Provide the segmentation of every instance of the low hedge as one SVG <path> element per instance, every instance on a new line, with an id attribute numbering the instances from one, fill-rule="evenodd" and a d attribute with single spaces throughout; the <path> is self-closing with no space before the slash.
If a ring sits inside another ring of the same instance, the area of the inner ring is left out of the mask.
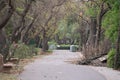
<path id="1" fill-rule="evenodd" d="M 70 50 L 70 45 L 61 45 L 57 46 L 57 49 L 60 50 Z"/>

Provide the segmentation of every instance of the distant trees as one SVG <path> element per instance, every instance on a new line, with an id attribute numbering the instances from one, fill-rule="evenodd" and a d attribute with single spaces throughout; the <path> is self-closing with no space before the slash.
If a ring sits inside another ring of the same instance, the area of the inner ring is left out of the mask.
<path id="1" fill-rule="evenodd" d="M 87 17 L 83 17 L 85 16 L 80 14 L 84 11 L 81 9 L 85 6 L 84 5 L 80 3 L 76 3 L 76 0 L 75 2 L 73 1 L 68 1 L 70 2 L 66 3 L 65 8 L 65 14 L 66 14 L 64 18 L 60 21 L 59 26 L 58 33 L 57 33 L 58 35 L 57 36 L 58 40 L 56 40 L 60 43 L 67 44 L 72 44 L 70 45 L 75 44 L 79 44 L 80 48 L 81 48 L 82 45 L 86 43 L 87 39 L 87 38 L 86 34 L 87 36 L 88 26 L 88 22 L 86 20 Z"/>

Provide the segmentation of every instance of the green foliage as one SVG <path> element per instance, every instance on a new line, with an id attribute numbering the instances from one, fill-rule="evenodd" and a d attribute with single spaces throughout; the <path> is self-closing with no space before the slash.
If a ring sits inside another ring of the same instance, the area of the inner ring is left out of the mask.
<path id="1" fill-rule="evenodd" d="M 87 7 L 85 10 L 85 15 L 89 16 L 90 17 L 96 17 L 100 9 L 98 5 L 90 2 L 86 2 L 85 4 Z M 92 5 L 91 6 L 91 4 L 92 4 Z"/>
<path id="2" fill-rule="evenodd" d="M 115 42 L 117 38 L 117 31 L 119 26 L 118 22 L 119 24 L 118 20 L 119 22 L 118 18 L 118 14 L 119 15 L 117 11 L 109 11 L 109 12 L 106 16 L 103 22 L 104 29 L 107 30 L 105 32 L 105 36 L 111 39 L 111 41 Z"/>
<path id="3" fill-rule="evenodd" d="M 33 46 L 29 46 L 22 43 L 18 43 L 20 44 L 12 44 L 10 47 L 10 52 L 12 53 L 12 57 L 16 57 L 20 59 L 22 59 L 26 58 L 31 57 L 35 54 L 37 54 L 39 50 Z"/>
<path id="4" fill-rule="evenodd" d="M 30 56 L 30 48 L 26 45 L 22 43 L 20 44 L 18 44 L 18 46 L 15 51 L 14 53 L 14 57 L 17 57 L 21 59 L 26 58 L 29 54 Z"/>
<path id="5" fill-rule="evenodd" d="M 69 26 L 77 22 L 78 20 L 78 15 L 75 13 L 72 14 L 67 17 L 67 26 Z"/>
<path id="6" fill-rule="evenodd" d="M 62 45 L 58 45 L 60 46 L 56 48 L 58 49 L 62 50 L 60 49 L 66 50 L 70 50 L 70 46 L 72 45 L 69 44 L 60 44 Z M 77 50 L 78 50 L 79 46 L 78 45 L 74 45 Z"/>
<path id="7" fill-rule="evenodd" d="M 29 54 L 31 55 L 27 55 L 32 57 L 35 53 L 36 56 L 40 50 L 41 49 L 37 48 L 33 45 L 29 45 L 28 48 L 29 46 Z"/>
<path id="8" fill-rule="evenodd" d="M 59 26 L 58 29 L 58 34 L 60 35 L 60 39 L 62 39 L 65 35 L 67 31 L 67 21 L 63 19 L 63 20 L 60 21 L 58 25 Z"/>
<path id="9" fill-rule="evenodd" d="M 70 45 L 62 44 L 63 45 L 58 45 L 60 46 L 56 48 L 59 49 L 61 50 L 61 49 L 65 50 L 69 50 L 70 49 Z"/>
<path id="10" fill-rule="evenodd" d="M 118 10 L 119 5 L 119 2 L 116 2 L 119 0 L 115 1 L 112 0 L 108 1 L 112 7 L 112 9 L 106 14 L 104 19 L 103 22 L 103 27 L 105 30 L 105 36 L 111 40 L 113 42 L 115 42 L 117 38 L 117 34 L 119 25 L 119 16 L 118 18 L 119 14 L 119 8 Z"/>
<path id="11" fill-rule="evenodd" d="M 23 12 L 25 10 L 23 8 L 17 7 L 16 10 L 20 12 Z"/>
<path id="12" fill-rule="evenodd" d="M 33 20 L 35 18 L 31 17 L 33 16 L 27 15 L 26 16 L 28 19 Z"/>
<path id="13" fill-rule="evenodd" d="M 118 37 L 118 31 L 120 24 L 119 26 L 120 20 L 120 16 L 119 18 L 120 12 L 120 0 L 107 0 L 107 3 L 109 3 L 111 7 L 111 9 L 105 16 L 103 22 L 103 27 L 105 30 L 105 36 L 111 40 L 113 44 L 117 42 L 116 41 Z M 114 60 L 115 52 L 117 55 L 116 50 L 117 49 L 111 49 L 108 55 L 108 62 L 107 60 L 108 67 L 115 68 L 115 67 L 119 67 L 119 63 L 116 63 L 118 64 L 114 66 L 114 64 L 115 58 Z M 118 59 L 119 61 L 119 58 Z"/>
<path id="14" fill-rule="evenodd" d="M 111 49 L 108 54 L 108 58 L 107 63 L 108 67 L 113 68 L 114 66 L 114 58 L 116 51 L 115 49 Z"/>
<path id="15" fill-rule="evenodd" d="M 95 8 L 89 8 L 86 12 L 85 14 L 93 17 L 97 17 L 96 16 Z"/>
<path id="16" fill-rule="evenodd" d="M 78 32 L 77 31 L 77 30 L 80 26 L 78 20 L 78 15 L 77 17 L 75 13 L 67 16 L 66 17 L 66 18 L 60 21 L 58 25 L 59 26 L 58 31 L 57 35 L 58 34 L 59 35 L 59 39 L 66 39 L 64 38 L 69 39 L 73 39 L 74 41 L 78 41 L 77 40 L 80 36 Z"/>
<path id="17" fill-rule="evenodd" d="M 58 44 L 54 41 L 50 41 L 49 40 L 48 45 L 56 45 Z"/>
<path id="18" fill-rule="evenodd" d="M 9 36 L 11 36 L 13 28 L 13 26 L 10 21 L 7 25 L 7 27 L 5 29 L 6 34 Z"/>

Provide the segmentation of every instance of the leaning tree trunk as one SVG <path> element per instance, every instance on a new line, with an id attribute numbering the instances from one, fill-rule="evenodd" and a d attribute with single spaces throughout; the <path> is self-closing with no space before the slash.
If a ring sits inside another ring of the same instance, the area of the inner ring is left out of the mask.
<path id="1" fill-rule="evenodd" d="M 22 41 L 20 42 L 25 42 L 25 39 L 28 37 L 26 35 L 29 33 L 32 28 L 35 21 L 37 17 L 37 16 L 36 14 L 34 18 L 28 26 L 26 26 L 25 32 L 24 30 L 20 33 L 22 34 L 20 40 Z"/>
<path id="2" fill-rule="evenodd" d="M 14 29 L 13 33 L 12 33 L 12 41 L 15 41 L 18 42 L 20 40 L 21 36 L 22 35 L 22 38 L 23 38 L 24 36 L 21 34 L 23 30 L 25 29 L 25 22 L 27 21 L 25 20 L 26 16 L 30 9 L 32 5 L 33 0 L 30 0 L 26 5 L 25 9 L 24 10 L 23 12 L 22 15 L 20 15 L 21 18 L 20 18 L 19 24 L 18 24 L 18 27 Z M 22 40 L 22 39 L 21 39 Z"/>
<path id="3" fill-rule="evenodd" d="M 10 8 L 6 11 L 8 13 L 6 14 L 5 14 L 3 18 L 0 22 L 0 29 L 4 28 L 5 26 L 8 22 L 12 16 L 14 11 L 13 6 L 13 1 L 9 0 L 8 2 L 10 3 L 7 3 Z M 3 8 L 6 6 L 4 5 L 5 6 L 1 8 Z M 0 4 L 0 6 L 1 6 L 1 5 Z"/>
<path id="4" fill-rule="evenodd" d="M 95 45 L 96 47 L 100 45 L 99 44 L 101 37 L 101 30 L 102 24 L 102 20 L 104 16 L 111 8 L 111 7 L 108 2 L 107 4 L 106 4 L 106 0 L 104 0 L 100 6 L 100 11 L 97 17 L 97 26 L 96 39 Z M 106 8 L 105 4 L 106 5 L 108 6 Z"/>

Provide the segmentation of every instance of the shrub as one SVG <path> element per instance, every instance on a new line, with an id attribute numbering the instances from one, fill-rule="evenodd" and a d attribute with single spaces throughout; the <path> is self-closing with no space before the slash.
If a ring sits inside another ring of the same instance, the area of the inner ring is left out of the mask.
<path id="1" fill-rule="evenodd" d="M 10 47 L 10 52 L 12 57 L 16 57 L 20 59 L 22 59 L 26 58 L 31 57 L 35 54 L 37 54 L 38 50 L 39 49 L 37 49 L 33 46 L 29 46 L 22 43 L 17 43 L 19 44 L 12 44 Z"/>
<path id="2" fill-rule="evenodd" d="M 29 46 L 30 50 L 31 56 L 39 54 L 37 53 L 40 52 L 40 48 L 36 48 L 35 46 Z"/>
<path id="3" fill-rule="evenodd" d="M 26 45 L 22 43 L 20 44 L 18 44 L 18 46 L 15 51 L 14 54 L 15 57 L 17 57 L 21 59 L 25 58 L 32 55 L 30 54 L 31 52 L 30 48 Z"/>
<path id="4" fill-rule="evenodd" d="M 107 63 L 108 67 L 113 68 L 114 66 L 114 58 L 116 51 L 115 49 L 111 49 L 108 54 L 108 58 Z"/>

